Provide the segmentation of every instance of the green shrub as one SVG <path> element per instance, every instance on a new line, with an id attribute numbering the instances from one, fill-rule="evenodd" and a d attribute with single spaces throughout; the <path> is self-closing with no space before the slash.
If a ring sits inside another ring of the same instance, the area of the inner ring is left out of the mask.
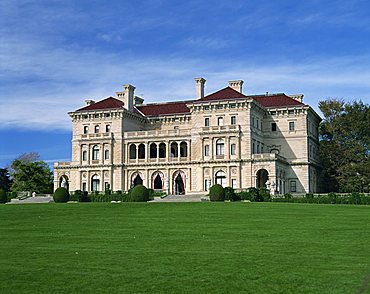
<path id="1" fill-rule="evenodd" d="M 0 203 L 6 203 L 7 201 L 7 193 L 4 191 L 6 190 L 0 189 Z"/>
<path id="2" fill-rule="evenodd" d="M 145 186 L 141 185 L 137 185 L 130 191 L 129 196 L 129 201 L 134 202 L 145 202 L 149 200 L 149 192 L 147 188 Z"/>
<path id="3" fill-rule="evenodd" d="M 70 195 L 67 189 L 63 187 L 60 187 L 56 189 L 53 196 L 54 202 L 59 203 L 65 203 L 69 201 Z"/>
<path id="4" fill-rule="evenodd" d="M 238 193 L 237 192 L 237 197 L 241 200 L 247 200 L 251 201 L 251 197 L 249 192 L 247 191 L 242 191 Z"/>
<path id="5" fill-rule="evenodd" d="M 224 188 L 225 194 L 225 200 L 235 201 L 240 200 L 240 199 L 232 187 L 226 187 Z"/>
<path id="6" fill-rule="evenodd" d="M 259 188 L 258 191 L 258 200 L 255 201 L 260 202 L 267 202 L 271 201 L 271 196 L 269 191 L 265 188 Z"/>
<path id="7" fill-rule="evenodd" d="M 224 201 L 225 199 L 225 190 L 220 184 L 216 184 L 211 187 L 209 192 L 210 200 L 211 201 Z"/>

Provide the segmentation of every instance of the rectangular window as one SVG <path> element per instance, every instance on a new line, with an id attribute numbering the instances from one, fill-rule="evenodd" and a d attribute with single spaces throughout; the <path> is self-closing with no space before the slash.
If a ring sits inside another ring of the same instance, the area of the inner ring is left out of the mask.
<path id="1" fill-rule="evenodd" d="M 295 123 L 293 122 L 289 122 L 289 131 L 294 131 L 295 129 Z"/>
<path id="2" fill-rule="evenodd" d="M 86 183 L 83 183 L 82 186 L 82 191 L 86 191 Z"/>
<path id="3" fill-rule="evenodd" d="M 205 179 L 204 183 L 204 187 L 205 191 L 208 191 L 210 187 L 210 181 L 207 179 Z"/>
<path id="4" fill-rule="evenodd" d="M 109 150 L 105 150 L 105 153 L 104 154 L 105 160 L 109 159 Z"/>
<path id="5" fill-rule="evenodd" d="M 256 126 L 258 130 L 259 128 L 259 120 L 257 118 L 256 122 Z"/>
<path id="6" fill-rule="evenodd" d="M 96 133 L 99 133 L 99 125 L 96 125 L 94 129 L 95 134 Z"/>
<path id="7" fill-rule="evenodd" d="M 235 190 L 236 186 L 236 179 L 232 179 L 231 185 L 233 189 L 234 188 Z"/>
<path id="8" fill-rule="evenodd" d="M 277 126 L 275 122 L 271 123 L 271 131 L 273 131 L 273 132 L 277 131 Z"/>
<path id="9" fill-rule="evenodd" d="M 293 180 L 291 181 L 290 182 L 290 192 L 296 192 L 297 191 L 296 182 L 297 181 Z"/>
<path id="10" fill-rule="evenodd" d="M 204 156 L 209 156 L 209 145 L 205 145 L 204 148 Z"/>
<path id="11" fill-rule="evenodd" d="M 83 131 L 84 134 L 87 134 L 88 132 L 88 126 L 84 126 Z"/>
<path id="12" fill-rule="evenodd" d="M 82 156 L 82 160 L 85 161 L 87 160 L 87 151 L 83 151 Z"/>
<path id="13" fill-rule="evenodd" d="M 218 126 L 223 126 L 223 117 L 218 117 Z"/>
<path id="14" fill-rule="evenodd" d="M 262 142 L 261 147 L 261 153 L 264 153 L 264 144 Z"/>
<path id="15" fill-rule="evenodd" d="M 204 124 L 207 128 L 210 124 L 210 119 L 209 118 L 205 118 L 204 123 Z"/>
<path id="16" fill-rule="evenodd" d="M 110 188 L 110 184 L 107 182 L 105 182 L 105 190 L 109 190 Z"/>
<path id="17" fill-rule="evenodd" d="M 230 147 L 230 153 L 231 155 L 235 155 L 236 153 L 236 144 L 231 144 Z"/>
<path id="18" fill-rule="evenodd" d="M 231 125 L 235 125 L 236 123 L 236 116 L 231 116 Z"/>
<path id="19" fill-rule="evenodd" d="M 255 154 L 255 142 L 253 142 L 252 145 L 252 154 Z"/>
<path id="20" fill-rule="evenodd" d="M 106 125 L 106 133 L 110 132 L 110 125 Z"/>
<path id="21" fill-rule="evenodd" d="M 257 142 L 257 154 L 261 153 L 260 152 L 260 144 L 261 143 Z"/>
<path id="22" fill-rule="evenodd" d="M 255 124 L 255 120 L 253 116 L 252 118 L 252 125 L 254 128 Z"/>

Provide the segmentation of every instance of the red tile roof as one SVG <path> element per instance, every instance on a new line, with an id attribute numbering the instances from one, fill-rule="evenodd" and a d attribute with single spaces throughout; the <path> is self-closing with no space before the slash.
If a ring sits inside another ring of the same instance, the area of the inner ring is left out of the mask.
<path id="1" fill-rule="evenodd" d="M 260 104 L 265 107 L 280 107 L 289 106 L 300 105 L 304 105 L 304 104 L 284 94 L 273 94 L 271 95 L 252 96 L 249 98 L 252 98 L 258 102 Z"/>
<path id="2" fill-rule="evenodd" d="M 134 107 L 134 113 L 143 114 L 146 116 L 155 116 L 190 113 L 190 109 L 185 105 L 188 103 L 192 103 L 222 100 L 241 99 L 241 98 L 248 99 L 254 99 L 260 104 L 265 107 L 279 107 L 299 105 L 304 105 L 304 104 L 284 94 L 278 94 L 247 96 L 229 87 L 227 87 L 216 92 L 194 101 L 186 101 L 151 104 L 136 106 L 136 110 Z M 105 99 L 77 110 L 78 111 L 85 111 L 123 108 L 123 103 L 121 100 L 111 97 Z"/>
<path id="3" fill-rule="evenodd" d="M 86 106 L 77 110 L 78 111 L 88 111 L 93 110 L 112 109 L 121 108 L 123 107 L 123 103 L 122 101 L 112 97 L 109 97 L 93 104 Z"/>
<path id="4" fill-rule="evenodd" d="M 248 98 L 245 95 L 235 90 L 230 87 L 226 87 L 226 88 L 220 90 L 204 97 L 194 102 L 200 102 L 216 100 L 230 99 L 237 98 Z"/>
<path id="5" fill-rule="evenodd" d="M 194 101 L 182 101 L 180 102 L 173 102 L 157 104 L 151 104 L 139 106 L 135 107 L 146 116 L 154 116 L 165 115 L 176 114 L 189 113 L 190 111 L 186 104 Z"/>

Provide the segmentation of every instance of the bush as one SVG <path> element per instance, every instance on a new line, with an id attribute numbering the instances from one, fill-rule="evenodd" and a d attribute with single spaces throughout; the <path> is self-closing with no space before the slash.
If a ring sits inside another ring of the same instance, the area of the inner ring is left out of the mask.
<path id="1" fill-rule="evenodd" d="M 67 189 L 63 187 L 60 187 L 56 189 L 53 196 L 54 202 L 59 203 L 65 203 L 69 201 L 70 195 Z"/>
<path id="2" fill-rule="evenodd" d="M 269 191 L 265 188 L 260 188 L 258 189 L 258 193 L 259 201 L 257 202 L 267 202 L 271 201 L 271 196 Z"/>
<path id="3" fill-rule="evenodd" d="M 232 187 L 226 187 L 224 188 L 225 194 L 225 200 L 236 201 L 241 199 L 237 196 L 237 195 Z"/>
<path id="4" fill-rule="evenodd" d="M 0 189 L 0 203 L 6 203 L 7 201 L 7 193 L 4 191 L 6 190 Z"/>
<path id="5" fill-rule="evenodd" d="M 225 189 L 219 184 L 214 184 L 210 189 L 209 195 L 210 197 L 210 201 L 224 201 L 225 199 Z"/>
<path id="6" fill-rule="evenodd" d="M 145 202 L 149 200 L 149 192 L 147 188 L 145 186 L 141 185 L 136 185 L 130 192 L 129 197 L 129 201 L 134 202 Z"/>

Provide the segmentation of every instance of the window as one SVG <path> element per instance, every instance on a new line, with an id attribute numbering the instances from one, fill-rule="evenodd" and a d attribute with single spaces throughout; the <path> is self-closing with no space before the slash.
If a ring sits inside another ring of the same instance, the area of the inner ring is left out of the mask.
<path id="1" fill-rule="evenodd" d="M 277 131 L 277 126 L 275 122 L 271 123 L 271 131 L 273 131 L 273 132 Z"/>
<path id="2" fill-rule="evenodd" d="M 207 191 L 209 190 L 210 186 L 210 180 L 206 179 L 205 179 L 204 184 L 204 190 Z"/>
<path id="3" fill-rule="evenodd" d="M 82 154 L 82 160 L 85 161 L 87 160 L 87 151 L 83 151 Z"/>
<path id="4" fill-rule="evenodd" d="M 99 190 L 99 186 L 100 182 L 99 177 L 97 175 L 93 175 L 95 176 L 92 176 L 91 181 L 91 191 L 97 191 Z"/>
<path id="5" fill-rule="evenodd" d="M 224 187 L 226 186 L 226 174 L 222 171 L 218 171 L 215 175 L 215 183 L 218 184 L 219 184 Z"/>
<path id="6" fill-rule="evenodd" d="M 106 125 L 105 128 L 106 133 L 110 132 L 110 127 L 111 129 L 110 125 Z"/>
<path id="7" fill-rule="evenodd" d="M 231 182 L 231 187 L 235 189 L 236 187 L 236 179 L 232 179 Z"/>
<path id="8" fill-rule="evenodd" d="M 261 153 L 260 152 L 260 144 L 261 143 L 257 142 L 257 154 Z"/>
<path id="9" fill-rule="evenodd" d="M 87 134 L 88 132 L 88 126 L 84 126 L 83 131 L 84 134 Z"/>
<path id="10" fill-rule="evenodd" d="M 98 160 L 99 158 L 99 147 L 96 145 L 94 145 L 92 151 L 92 160 Z"/>
<path id="11" fill-rule="evenodd" d="M 96 125 L 94 129 L 95 134 L 96 133 L 99 133 L 99 125 Z"/>
<path id="12" fill-rule="evenodd" d="M 205 145 L 204 148 L 204 156 L 209 156 L 209 145 Z"/>
<path id="13" fill-rule="evenodd" d="M 261 153 L 264 153 L 264 144 L 262 142 L 261 147 Z"/>
<path id="14" fill-rule="evenodd" d="M 231 155 L 235 155 L 236 153 L 236 144 L 231 144 L 230 147 L 230 153 Z"/>
<path id="15" fill-rule="evenodd" d="M 82 191 L 86 191 L 86 184 L 85 181 L 82 185 Z"/>
<path id="16" fill-rule="evenodd" d="M 218 121 L 217 119 L 218 123 L 218 126 L 223 126 L 223 117 L 218 117 Z"/>
<path id="17" fill-rule="evenodd" d="M 252 148 L 252 154 L 255 154 L 255 145 L 256 145 L 254 140 L 253 139 Z"/>
<path id="18" fill-rule="evenodd" d="M 236 123 L 236 116 L 231 116 L 231 125 L 235 125 Z"/>
<path id="19" fill-rule="evenodd" d="M 216 142 L 216 155 L 224 155 L 224 140 L 222 139 L 218 139 Z"/>
<path id="20" fill-rule="evenodd" d="M 254 128 L 255 124 L 255 119 L 256 118 L 252 117 L 252 125 Z"/>
<path id="21" fill-rule="evenodd" d="M 296 182 L 297 181 L 294 180 L 290 181 L 290 192 L 296 192 L 297 190 L 296 186 Z"/>
<path id="22" fill-rule="evenodd" d="M 109 159 L 109 150 L 105 150 L 104 154 L 104 158 L 105 160 Z"/>
<path id="23" fill-rule="evenodd" d="M 256 128 L 259 129 L 259 120 L 257 118 L 256 123 Z"/>
<path id="24" fill-rule="evenodd" d="M 294 131 L 295 129 L 295 123 L 293 122 L 289 122 L 289 131 Z"/>
<path id="25" fill-rule="evenodd" d="M 210 123 L 210 119 L 209 118 L 205 118 L 204 123 L 205 126 L 208 127 Z"/>

